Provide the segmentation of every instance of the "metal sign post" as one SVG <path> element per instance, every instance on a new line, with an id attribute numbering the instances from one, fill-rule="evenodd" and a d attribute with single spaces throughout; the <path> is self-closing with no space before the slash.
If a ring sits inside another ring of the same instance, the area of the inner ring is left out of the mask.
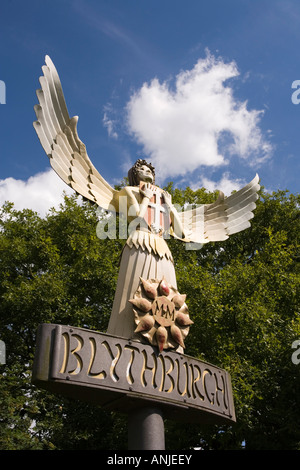
<path id="1" fill-rule="evenodd" d="M 6 362 L 6 346 L 4 342 L 5 341 L 0 340 L 0 364 L 5 364 Z"/>
<path id="2" fill-rule="evenodd" d="M 163 415 L 160 409 L 154 406 L 152 407 L 145 407 L 131 412 L 128 416 L 128 450 L 165 450 L 165 436 Z"/>

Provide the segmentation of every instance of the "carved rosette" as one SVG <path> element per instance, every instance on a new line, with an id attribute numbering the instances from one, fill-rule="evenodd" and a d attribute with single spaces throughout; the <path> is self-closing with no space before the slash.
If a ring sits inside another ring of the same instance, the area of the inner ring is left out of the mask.
<path id="1" fill-rule="evenodd" d="M 133 306 L 134 318 L 136 326 L 135 334 L 140 335 L 153 345 L 158 346 L 160 352 L 164 349 L 176 349 L 180 346 L 184 348 L 184 340 L 188 334 L 190 325 L 194 323 L 190 319 L 187 306 L 185 302 L 186 294 L 180 294 L 178 290 L 168 284 L 164 278 L 161 280 L 154 279 L 146 280 L 140 278 L 140 284 L 133 298 L 129 300 Z"/>

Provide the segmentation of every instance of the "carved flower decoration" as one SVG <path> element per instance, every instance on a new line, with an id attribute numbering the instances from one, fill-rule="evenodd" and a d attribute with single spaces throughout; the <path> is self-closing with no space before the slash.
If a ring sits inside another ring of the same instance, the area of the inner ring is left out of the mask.
<path id="1" fill-rule="evenodd" d="M 147 280 L 140 278 L 140 284 L 133 298 L 129 300 L 133 306 L 136 327 L 135 333 L 142 336 L 148 340 L 150 344 L 158 346 L 160 352 L 164 349 L 178 348 L 178 346 L 185 347 L 184 341 L 189 331 L 189 326 L 194 323 L 190 320 L 187 306 L 185 302 L 186 294 L 181 295 L 175 288 L 169 285 L 165 279 L 159 280 L 155 279 Z"/>

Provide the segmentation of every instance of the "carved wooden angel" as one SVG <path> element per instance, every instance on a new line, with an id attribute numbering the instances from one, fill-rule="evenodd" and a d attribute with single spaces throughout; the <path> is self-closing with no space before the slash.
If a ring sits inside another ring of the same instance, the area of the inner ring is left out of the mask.
<path id="1" fill-rule="evenodd" d="M 112 188 L 96 169 L 89 158 L 85 146 L 77 134 L 77 116 L 70 118 L 66 105 L 59 77 L 50 57 L 46 56 L 46 65 L 42 67 L 43 75 L 40 79 L 41 89 L 37 90 L 39 105 L 34 106 L 37 118 L 34 124 L 34 128 L 55 172 L 71 187 L 78 193 L 104 209 L 118 212 L 127 211 L 126 216 L 129 223 L 129 235 L 122 254 L 116 292 L 107 333 L 123 337 L 146 341 L 158 346 L 160 350 L 171 348 L 181 351 L 184 346 L 184 340 L 192 323 L 185 300 L 185 296 L 178 292 L 172 255 L 165 240 L 166 232 L 186 243 L 203 243 L 226 240 L 230 235 L 248 228 L 256 205 L 257 193 L 260 188 L 257 175 L 248 185 L 227 198 L 220 192 L 216 202 L 180 212 L 173 206 L 170 195 L 155 185 L 155 170 L 151 164 L 142 159 L 138 160 L 128 173 L 129 185 L 118 191 Z"/>

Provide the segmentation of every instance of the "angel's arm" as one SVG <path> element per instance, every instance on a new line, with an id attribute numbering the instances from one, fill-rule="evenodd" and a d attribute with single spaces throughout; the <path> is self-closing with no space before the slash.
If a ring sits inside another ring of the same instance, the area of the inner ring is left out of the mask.
<path id="1" fill-rule="evenodd" d="M 165 203 L 168 207 L 170 213 L 171 223 L 171 229 L 172 235 L 174 235 L 178 238 L 182 239 L 182 241 L 185 237 L 185 235 L 183 225 L 179 216 L 178 212 L 174 206 L 172 202 L 171 196 L 167 191 L 163 191 L 164 199 Z"/>
<path id="2" fill-rule="evenodd" d="M 148 207 L 149 202 L 153 194 L 151 187 L 151 185 L 146 183 L 142 190 L 136 187 L 129 187 L 131 186 L 126 187 L 120 192 L 120 196 L 126 196 L 127 200 L 128 215 L 130 219 L 138 218 L 142 219 L 144 216 Z"/>

